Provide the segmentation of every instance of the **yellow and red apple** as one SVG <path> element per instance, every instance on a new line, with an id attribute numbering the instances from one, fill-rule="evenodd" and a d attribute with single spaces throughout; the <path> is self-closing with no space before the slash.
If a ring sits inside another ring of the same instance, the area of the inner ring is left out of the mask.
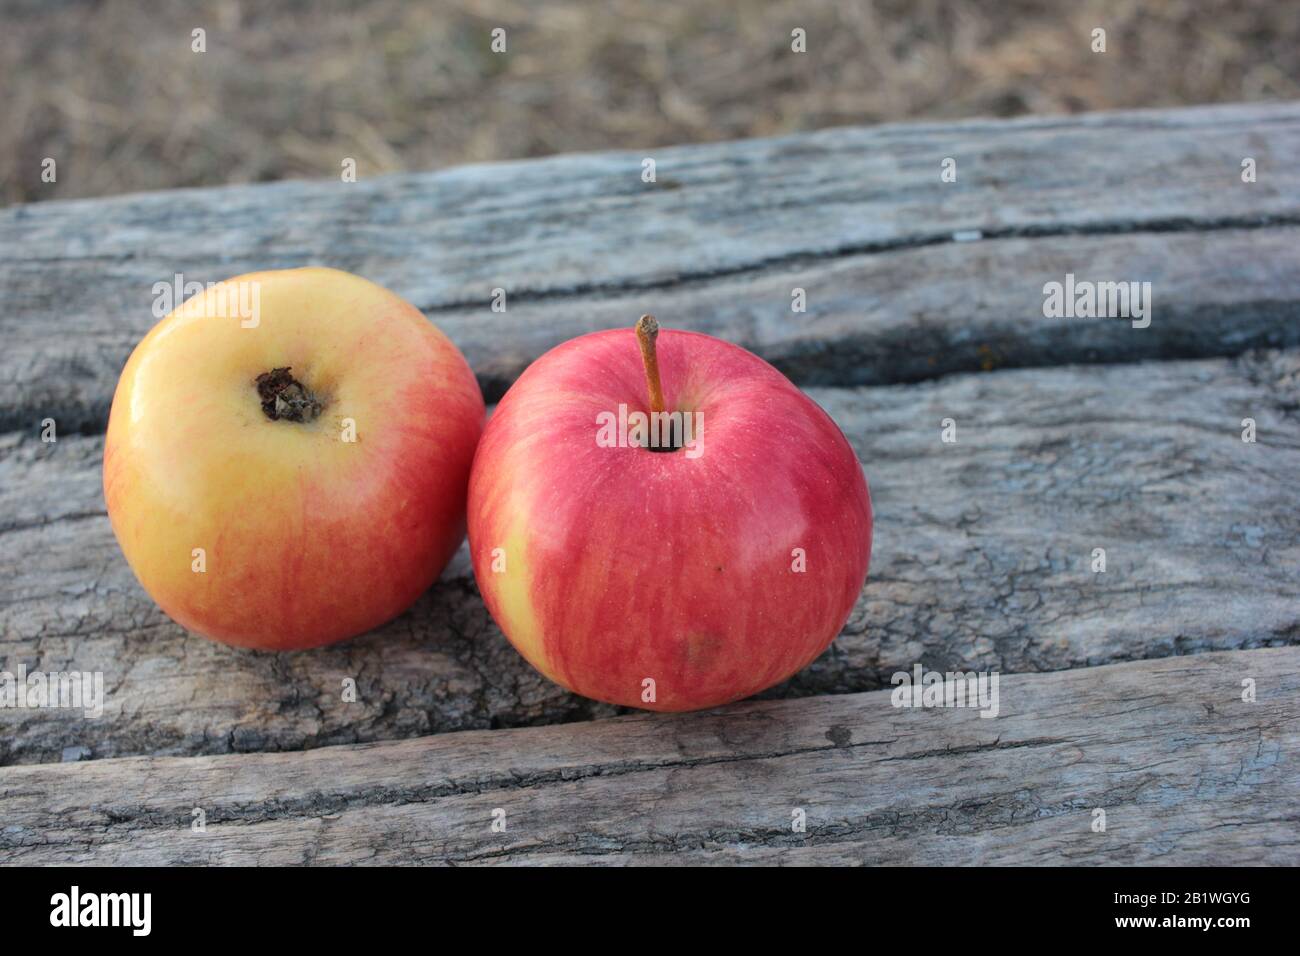
<path id="1" fill-rule="evenodd" d="M 168 615 L 187 628 L 232 645 L 281 650 L 318 646 L 362 633 L 401 613 L 434 581 L 464 537 L 468 474 L 484 420 L 484 403 L 474 375 L 457 348 L 410 303 L 365 279 L 336 270 L 309 268 L 248 274 L 213 286 L 189 299 L 154 327 L 131 354 L 114 395 L 104 453 L 104 490 L 113 530 L 139 582 Z"/>
<path id="2" fill-rule="evenodd" d="M 593 333 L 559 345 L 532 364 L 503 398 L 481 438 L 470 481 L 468 525 L 475 575 L 489 611 L 518 651 L 546 677 L 584 696 L 621 705 L 667 711 L 703 708 L 750 696 L 793 675 L 820 655 L 841 630 L 864 584 L 870 556 L 872 517 L 868 488 L 856 454 L 830 417 L 778 371 L 749 351 L 704 334 L 664 331 L 643 319 L 637 328 Z M 698 423 L 689 446 L 632 433 L 657 411 Z"/>

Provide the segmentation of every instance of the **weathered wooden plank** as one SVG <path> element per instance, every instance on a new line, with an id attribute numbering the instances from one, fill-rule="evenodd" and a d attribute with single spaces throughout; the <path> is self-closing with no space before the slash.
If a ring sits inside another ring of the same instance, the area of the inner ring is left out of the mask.
<path id="1" fill-rule="evenodd" d="M 1290 159 L 1300 151 L 1300 105 L 1260 104 L 1023 120 L 846 128 L 783 138 L 655 150 L 658 183 L 641 182 L 643 153 L 604 153 L 470 167 L 351 183 L 282 183 L 39 204 L 0 210 L 0 428 L 30 428 L 49 415 L 70 429 L 102 429 L 117 374 L 132 346 L 152 323 L 153 284 L 181 273 L 189 280 L 212 281 L 257 269 L 322 263 L 350 269 L 387 285 L 427 311 L 466 352 L 492 400 L 539 353 L 576 333 L 623 324 L 654 310 L 667 324 L 719 333 L 769 358 L 803 384 L 886 384 L 981 367 L 1235 354 L 1248 347 L 1300 345 L 1300 171 Z M 1070 272 L 1095 279 L 1152 281 L 1155 306 L 1151 327 L 1138 330 L 1121 321 L 1043 319 L 1041 286 Z M 1241 183 L 1239 162 L 1247 155 L 1258 161 L 1258 182 Z M 807 290 L 808 313 L 791 313 L 793 287 Z M 940 162 L 958 159 L 958 182 L 941 182 Z M 507 290 L 505 314 L 489 309 L 496 288 Z M 983 241 L 954 242 L 974 230 Z"/>
<path id="2" fill-rule="evenodd" d="M 917 661 L 944 669 L 1055 670 L 1139 658 L 1295 643 L 1300 639 L 1300 517 L 1295 479 L 1300 466 L 1300 351 L 1227 360 L 1006 371 L 907 386 L 811 390 L 851 437 L 871 482 L 877 521 L 871 575 L 858 605 L 833 649 L 773 695 L 844 693 L 878 688 Z M 516 655 L 487 615 L 461 555 L 444 579 L 401 619 L 354 642 L 309 653 L 274 655 L 228 649 L 186 634 L 166 620 L 136 585 L 111 536 L 99 489 L 100 437 L 71 436 L 49 446 L 13 433 L 0 446 L 0 669 L 104 671 L 108 691 L 105 715 L 88 721 L 75 712 L 0 710 L 0 763 L 58 760 L 68 746 L 95 757 L 294 749 L 466 729 L 560 722 L 612 713 L 546 683 Z M 1249 416 L 1258 422 L 1258 443 L 1240 441 L 1240 421 Z M 940 442 L 942 419 L 957 421 L 957 443 Z M 342 680 L 357 680 L 359 701 L 342 703 Z M 1106 548 L 1106 573 L 1090 570 L 1094 548 Z"/>
<path id="3" fill-rule="evenodd" d="M 888 691 L 781 702 L 756 702 L 695 715 L 640 715 L 555 727 L 452 734 L 387 744 L 334 747 L 299 753 L 187 758 L 134 758 L 79 765 L 6 768 L 0 774 L 0 861 L 25 864 L 147 864 L 680 863 L 1061 864 L 1300 864 L 1300 738 L 1294 705 L 1300 690 L 1300 648 L 1210 654 L 1000 679 L 997 717 L 984 719 L 976 709 L 896 709 Z M 205 812 L 205 833 L 191 831 L 195 807 Z M 1245 680 L 1254 681 L 1256 701 L 1242 700 Z M 806 815 L 806 833 L 793 832 L 797 810 Z"/>

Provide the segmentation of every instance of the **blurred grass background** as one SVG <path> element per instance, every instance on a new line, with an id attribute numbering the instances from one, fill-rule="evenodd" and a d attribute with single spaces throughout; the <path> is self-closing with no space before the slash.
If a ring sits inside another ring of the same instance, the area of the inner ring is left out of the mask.
<path id="1" fill-rule="evenodd" d="M 711 2 L 460 0 L 118 2 L 111 0 L 7 0 L 0 18 L 0 125 L 5 141 L 0 167 L 4 203 L 175 187 L 302 177 L 338 177 L 343 157 L 356 158 L 359 176 L 578 150 L 631 148 L 775 134 L 846 124 L 1294 98 L 1300 95 L 1300 3 L 1295 0 L 1214 0 L 1034 2 L 1027 0 L 789 0 L 715 0 Z M 797 26 L 807 30 L 808 53 L 790 53 L 790 32 Z M 1092 53 L 1089 34 L 1097 25 L 1107 29 L 1107 53 Z M 58 161 L 57 183 L 41 182 L 41 161 L 49 155 Z M 507 29 L 508 53 L 490 52 L 490 30 Z M 207 53 L 191 52 L 191 30 L 206 29 Z"/>

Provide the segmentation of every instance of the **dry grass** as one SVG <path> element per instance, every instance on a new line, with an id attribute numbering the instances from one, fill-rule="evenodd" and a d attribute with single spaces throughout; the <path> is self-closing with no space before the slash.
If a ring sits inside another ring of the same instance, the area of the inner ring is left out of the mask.
<path id="1" fill-rule="evenodd" d="M 252 3 L 237 0 L 161 3 L 20 0 L 7 11 L 0 41 L 0 123 L 8 148 L 0 156 L 5 203 L 228 182 L 338 175 L 342 158 L 356 158 L 360 175 L 596 148 L 635 148 L 888 120 L 1044 113 L 1300 97 L 1300 4 L 1265 0 L 1047 3 L 989 0 L 944 4 L 927 0 L 720 0 L 690 4 L 629 0 L 596 3 L 489 0 Z M 508 29 L 508 54 L 491 53 L 488 32 L 497 25 Z M 1108 30 L 1108 53 L 1091 53 L 1088 37 L 1096 25 Z M 790 53 L 790 30 L 807 30 L 809 53 Z M 207 53 L 190 52 L 190 30 L 207 29 Z M 41 160 L 58 160 L 58 183 L 41 183 Z"/>

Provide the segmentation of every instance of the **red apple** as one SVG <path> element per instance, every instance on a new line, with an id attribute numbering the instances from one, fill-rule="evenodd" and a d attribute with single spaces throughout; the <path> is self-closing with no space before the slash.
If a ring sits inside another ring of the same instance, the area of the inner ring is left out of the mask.
<path id="1" fill-rule="evenodd" d="M 193 296 L 152 329 L 128 360 L 114 396 L 104 454 L 104 493 L 116 537 L 142 586 L 173 619 L 191 630 L 234 645 L 283 650 L 322 645 L 364 632 L 401 613 L 434 581 L 464 537 L 467 478 L 484 419 L 484 403 L 474 376 L 458 349 L 412 305 L 370 281 L 335 270 L 314 268 L 243 275 Z"/>
<path id="2" fill-rule="evenodd" d="M 636 328 L 589 334 L 558 346 L 531 365 L 503 398 L 483 434 L 471 474 L 468 513 L 470 546 L 476 577 L 490 612 L 519 652 L 548 678 L 584 696 L 621 705 L 669 711 L 709 707 L 752 695 L 789 677 L 821 655 L 843 626 L 866 579 L 873 522 L 868 489 L 854 451 L 829 416 L 779 372 L 749 351 L 704 334 L 667 330 L 655 340 L 656 327 L 648 316 Z M 704 424 L 693 447 L 653 450 L 638 431 L 639 418 L 662 409 Z"/>

